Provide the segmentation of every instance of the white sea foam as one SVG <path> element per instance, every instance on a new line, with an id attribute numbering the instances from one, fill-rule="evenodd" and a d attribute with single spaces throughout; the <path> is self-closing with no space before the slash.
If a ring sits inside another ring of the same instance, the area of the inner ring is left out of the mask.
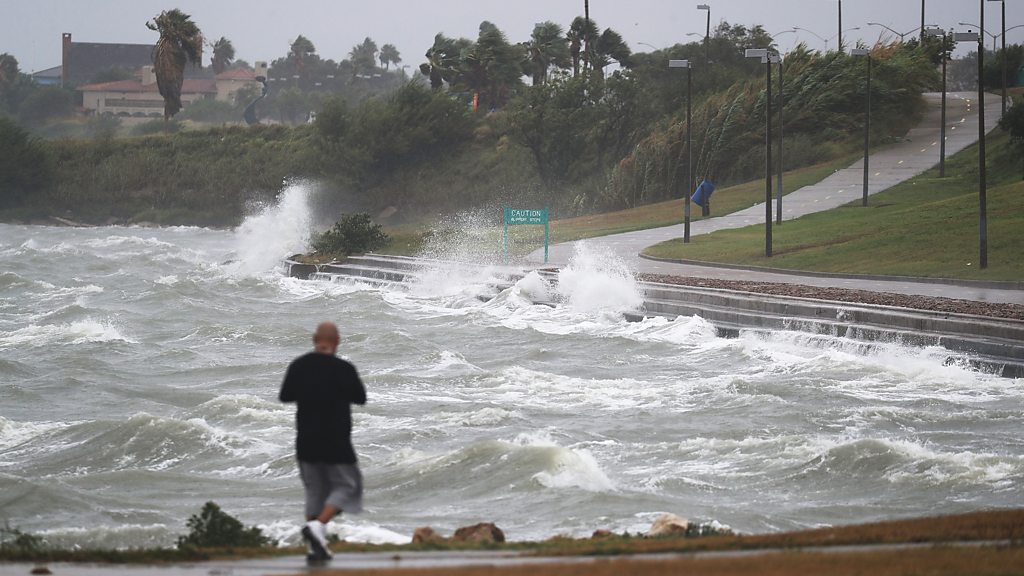
<path id="1" fill-rule="evenodd" d="M 89 343 L 122 341 L 130 344 L 138 342 L 124 335 L 117 326 L 110 322 L 88 319 L 67 324 L 39 325 L 32 325 L 10 332 L 0 332 L 0 349 L 18 346 L 31 346 L 36 347 L 57 344 L 66 344 L 75 345 Z"/>
<path id="2" fill-rule="evenodd" d="M 437 420 L 449 424 L 468 427 L 484 427 L 495 426 L 507 421 L 522 417 L 518 411 L 495 407 L 485 407 L 477 410 L 466 412 L 445 412 L 437 415 Z"/>
<path id="3" fill-rule="evenodd" d="M 558 292 L 566 303 L 575 310 L 586 312 L 608 311 L 619 312 L 639 310 L 643 303 L 643 295 L 631 271 L 625 262 L 610 252 L 603 252 L 591 247 L 585 242 L 576 242 L 574 246 L 574 253 L 567 266 L 558 273 Z"/>
<path id="4" fill-rule="evenodd" d="M 278 268 L 283 258 L 306 251 L 312 230 L 312 213 L 309 202 L 313 184 L 303 181 L 295 181 L 287 184 L 275 203 L 246 218 L 234 232 L 234 247 L 237 258 L 229 269 L 235 273 L 245 276 L 260 275 Z"/>
<path id="5" fill-rule="evenodd" d="M 546 469 L 533 475 L 534 479 L 542 485 L 549 488 L 578 488 L 592 492 L 605 492 L 615 490 L 615 485 L 604 472 L 591 452 L 585 448 L 566 448 L 557 444 L 546 431 L 519 434 L 513 444 L 530 448 L 547 448 Z"/>
<path id="6" fill-rule="evenodd" d="M 29 441 L 37 437 L 55 430 L 65 428 L 71 424 L 60 422 L 16 422 L 0 416 L 0 448 L 5 450 L 19 445 Z M 0 460 L 0 464 L 4 463 Z"/>

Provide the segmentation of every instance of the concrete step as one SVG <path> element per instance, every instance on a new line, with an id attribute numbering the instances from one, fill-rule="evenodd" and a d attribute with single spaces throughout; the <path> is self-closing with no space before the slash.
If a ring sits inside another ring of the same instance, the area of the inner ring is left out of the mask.
<path id="1" fill-rule="evenodd" d="M 672 318 L 697 315 L 711 322 L 722 337 L 736 337 L 740 331 L 795 331 L 835 338 L 845 338 L 867 344 L 882 342 L 921 347 L 940 347 L 950 352 L 946 362 L 969 365 L 980 370 L 1015 378 L 1024 377 L 1024 322 L 966 315 L 862 304 L 760 294 L 730 290 L 640 282 L 645 301 L 642 310 L 623 314 L 628 320 L 635 321 L 652 316 Z M 288 273 L 296 277 L 336 281 L 355 280 L 385 284 L 401 283 L 415 280 L 422 270 L 440 265 L 470 272 L 479 269 L 477 265 L 395 256 L 370 254 L 321 265 L 310 265 L 287 261 Z M 477 297 L 482 301 L 488 301 L 526 275 L 525 271 L 510 268 L 494 270 L 495 279 Z M 537 270 L 545 280 L 557 284 L 557 270 Z M 538 303 L 553 306 L 553 302 Z"/>

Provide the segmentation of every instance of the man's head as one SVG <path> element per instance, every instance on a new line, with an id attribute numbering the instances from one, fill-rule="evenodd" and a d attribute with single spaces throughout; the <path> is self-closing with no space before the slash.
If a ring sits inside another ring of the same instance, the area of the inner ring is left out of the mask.
<path id="1" fill-rule="evenodd" d="M 340 338 L 337 327 L 334 323 L 325 321 L 318 325 L 313 337 L 314 348 L 316 352 L 334 355 L 336 353 Z"/>

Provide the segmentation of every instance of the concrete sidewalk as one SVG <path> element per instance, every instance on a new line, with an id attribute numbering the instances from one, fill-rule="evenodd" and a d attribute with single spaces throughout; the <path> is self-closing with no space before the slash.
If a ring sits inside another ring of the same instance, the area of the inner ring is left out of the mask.
<path id="1" fill-rule="evenodd" d="M 732 268 L 656 261 L 640 258 L 640 252 L 648 246 L 683 236 L 683 223 L 676 225 L 594 238 L 581 241 L 597 251 L 608 251 L 623 259 L 635 272 L 735 280 L 758 281 L 845 288 L 1001 303 L 1024 304 L 1024 289 L 1017 287 L 899 278 L 797 274 L 761 269 Z M 869 158 L 869 196 L 919 175 L 938 164 L 941 117 L 941 93 L 924 94 L 929 109 L 920 125 L 910 131 L 903 141 L 875 151 Z M 809 214 L 836 208 L 862 197 L 863 164 L 861 160 L 817 183 L 792 192 L 783 197 L 783 220 L 790 220 Z M 973 93 L 949 93 L 947 97 L 947 158 L 977 141 L 978 130 L 977 95 Z M 763 202 L 732 214 L 691 222 L 691 236 L 764 223 L 765 207 Z M 572 258 L 577 242 L 555 244 L 549 249 L 549 264 L 563 267 Z M 999 96 L 988 94 L 985 101 L 987 130 L 994 128 L 1000 115 Z M 543 263 L 543 249 L 532 252 L 526 259 L 534 265 Z"/>

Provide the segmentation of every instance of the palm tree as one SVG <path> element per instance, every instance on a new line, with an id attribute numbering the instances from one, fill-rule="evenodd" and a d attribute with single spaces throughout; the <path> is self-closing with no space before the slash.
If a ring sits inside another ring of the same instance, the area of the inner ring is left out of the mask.
<path id="1" fill-rule="evenodd" d="M 398 50 L 393 44 L 385 44 L 380 48 L 379 57 L 382 66 L 388 71 L 390 64 L 399 64 L 402 60 Z"/>
<path id="2" fill-rule="evenodd" d="M 222 37 L 212 44 L 212 52 L 211 65 L 216 75 L 224 72 L 235 58 L 235 51 L 231 41 L 224 37 Z"/>
<path id="3" fill-rule="evenodd" d="M 472 92 L 476 92 L 479 96 L 480 105 L 486 110 L 498 107 L 509 99 L 512 89 L 521 84 L 523 51 L 521 46 L 510 44 L 503 33 L 492 22 L 485 21 L 480 24 L 480 31 L 477 42 L 464 52 L 458 83 Z"/>
<path id="4" fill-rule="evenodd" d="M 622 67 L 627 68 L 631 66 L 630 60 L 632 55 L 631 50 L 625 42 L 620 34 L 609 28 L 607 28 L 597 40 L 595 53 L 595 57 L 592 61 L 595 67 L 602 70 L 614 60 Z"/>
<path id="5" fill-rule="evenodd" d="M 418 67 L 423 75 L 429 77 L 432 89 L 439 90 L 446 82 L 453 83 L 458 73 L 458 68 L 461 61 L 463 51 L 473 44 L 465 38 L 453 39 L 449 38 L 440 33 L 435 36 L 434 44 L 425 53 L 427 60 Z"/>
<path id="6" fill-rule="evenodd" d="M 191 17 L 177 9 L 173 9 L 163 12 L 145 25 L 150 29 L 159 32 L 160 36 L 153 53 L 154 69 L 159 91 L 165 102 L 165 121 L 182 109 L 181 90 L 184 77 L 184 67 L 188 61 L 195 65 L 201 65 L 203 45 L 202 33 Z"/>
<path id="7" fill-rule="evenodd" d="M 353 66 L 353 75 L 372 72 L 375 66 L 378 49 L 377 45 L 371 38 L 367 37 L 363 42 L 353 47 L 349 54 L 350 60 Z"/>
<path id="8" fill-rule="evenodd" d="M 568 40 L 564 37 L 562 28 L 556 23 L 548 21 L 536 24 L 530 39 L 524 45 L 526 56 L 523 68 L 524 72 L 531 76 L 533 85 L 544 84 L 547 80 L 549 67 L 568 68 L 570 65 L 570 56 Z"/>
<path id="9" fill-rule="evenodd" d="M 290 45 L 290 58 L 295 61 L 296 70 L 300 76 L 304 76 L 307 61 L 313 56 L 316 51 L 314 44 L 307 38 L 300 34 Z"/>
<path id="10" fill-rule="evenodd" d="M 586 62 L 592 60 L 583 54 L 584 50 L 593 50 L 595 41 L 599 34 L 597 26 L 590 18 L 576 17 L 573 21 L 567 33 L 567 39 L 572 62 L 573 76 L 578 76 L 581 68 L 581 56 L 584 56 L 583 61 Z"/>

